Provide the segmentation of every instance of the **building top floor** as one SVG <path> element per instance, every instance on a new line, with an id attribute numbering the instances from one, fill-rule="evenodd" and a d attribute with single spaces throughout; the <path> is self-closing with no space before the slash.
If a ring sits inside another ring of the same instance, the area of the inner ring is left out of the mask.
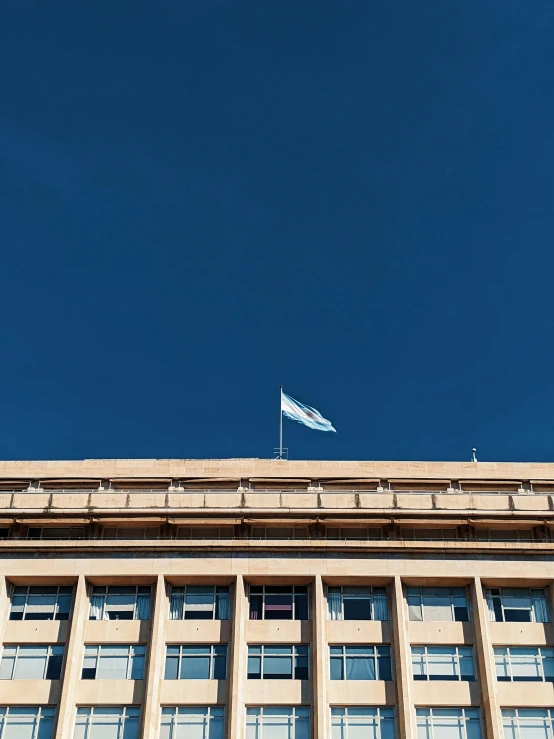
<path id="1" fill-rule="evenodd" d="M 554 492 L 554 463 L 470 462 L 380 461 L 334 461 L 246 459 L 153 459 L 86 460 L 18 461 L 0 461 L 0 490 L 95 490 L 102 489 L 147 491 L 174 490 L 232 491 L 265 490 L 332 491 L 351 490 L 355 491 L 508 492 Z"/>
<path id="2" fill-rule="evenodd" d="M 220 533 L 214 538 L 274 538 L 275 527 L 295 527 L 295 536 L 276 538 L 307 539 L 342 538 L 417 539 L 419 531 L 425 530 L 424 539 L 538 541 L 551 543 L 554 526 L 554 464 L 539 463 L 286 461 L 251 459 L 221 460 L 92 460 L 70 461 L 0 461 L 0 526 L 10 527 L 10 538 L 37 538 L 26 530 L 41 526 L 152 527 L 200 527 L 233 527 L 232 537 Z M 436 536 L 432 530 L 438 526 L 444 531 Z M 364 532 L 358 536 L 352 535 L 355 528 Z"/>

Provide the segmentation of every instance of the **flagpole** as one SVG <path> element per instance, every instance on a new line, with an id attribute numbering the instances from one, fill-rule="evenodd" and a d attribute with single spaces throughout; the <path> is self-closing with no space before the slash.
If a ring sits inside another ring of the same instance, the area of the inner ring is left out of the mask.
<path id="1" fill-rule="evenodd" d="M 280 385 L 280 401 L 279 405 L 280 409 L 280 437 L 279 456 L 279 460 L 282 460 L 283 456 L 283 429 L 282 406 L 282 392 L 284 386 Z"/>

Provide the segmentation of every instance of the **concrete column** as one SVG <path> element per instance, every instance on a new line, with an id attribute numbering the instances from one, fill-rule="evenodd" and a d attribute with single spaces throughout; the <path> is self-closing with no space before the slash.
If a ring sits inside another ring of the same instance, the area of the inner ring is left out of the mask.
<path id="1" fill-rule="evenodd" d="M 400 739 L 416 739 L 417 733 L 416 729 L 415 712 L 412 696 L 412 684 L 411 651 L 409 637 L 409 624 L 407 610 L 400 576 L 395 576 L 392 591 L 393 640 L 395 677 L 397 693 L 398 717 Z"/>
<path id="2" fill-rule="evenodd" d="M 0 645 L 2 644 L 7 621 L 9 618 L 10 605 L 9 592 L 9 585 L 5 577 L 3 575 L 0 579 Z"/>
<path id="3" fill-rule="evenodd" d="M 327 615 L 326 601 L 321 575 L 316 575 L 313 585 L 312 610 L 312 627 L 313 631 L 312 642 L 312 699 L 313 705 L 312 709 L 314 730 L 313 736 L 317 739 L 328 739 L 330 735 L 330 709 L 328 703 L 328 682 L 330 674 L 327 637 L 326 633 Z"/>
<path id="4" fill-rule="evenodd" d="M 58 720 L 54 739 L 72 739 L 76 714 L 75 701 L 76 688 L 81 676 L 84 653 L 84 632 L 89 613 L 89 601 L 85 576 L 80 574 L 75 591 L 69 638 L 65 650 L 65 665 L 62 688 L 58 710 Z"/>
<path id="5" fill-rule="evenodd" d="M 234 589 L 234 601 L 232 615 L 232 641 L 230 653 L 230 678 L 227 723 L 227 739 L 243 739 L 245 732 L 244 684 L 247 676 L 246 672 L 247 660 L 246 629 L 248 614 L 248 603 L 245 583 L 242 575 L 238 575 L 236 581 Z"/>
<path id="6" fill-rule="evenodd" d="M 146 679 L 146 691 L 142 717 L 143 739 L 155 739 L 159 736 L 160 718 L 160 699 L 161 681 L 163 680 L 165 665 L 165 626 L 168 615 L 168 603 L 166 595 L 164 575 L 158 575 L 155 587 L 155 592 L 151 618 L 151 627 L 149 657 Z"/>
<path id="7" fill-rule="evenodd" d="M 475 643 L 474 647 L 478 665 L 482 699 L 482 706 L 488 739 L 503 739 L 502 720 L 496 692 L 496 674 L 493 650 L 491 642 L 489 625 L 490 621 L 488 611 L 480 577 L 475 577 L 471 583 L 471 596 L 475 636 Z"/>

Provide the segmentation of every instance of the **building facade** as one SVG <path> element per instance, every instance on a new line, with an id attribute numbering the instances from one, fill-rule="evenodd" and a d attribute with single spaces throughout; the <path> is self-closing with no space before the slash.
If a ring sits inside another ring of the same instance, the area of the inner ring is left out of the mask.
<path id="1" fill-rule="evenodd" d="M 0 739 L 382 739 L 554 739 L 554 464 L 469 463 L 319 462 L 238 459 L 234 460 L 92 460 L 65 462 L 0 462 Z"/>

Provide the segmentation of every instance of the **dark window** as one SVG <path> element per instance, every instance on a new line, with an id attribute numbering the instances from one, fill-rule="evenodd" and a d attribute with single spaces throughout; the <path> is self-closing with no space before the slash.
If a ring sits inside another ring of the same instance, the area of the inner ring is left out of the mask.
<path id="1" fill-rule="evenodd" d="M 307 586 L 257 586 L 251 585 L 249 592 L 249 611 L 251 620 L 308 620 L 308 591 Z"/>
<path id="2" fill-rule="evenodd" d="M 309 647 L 305 645 L 283 645 L 273 646 L 251 645 L 248 648 L 248 679 L 288 679 L 305 680 L 309 679 Z"/>

